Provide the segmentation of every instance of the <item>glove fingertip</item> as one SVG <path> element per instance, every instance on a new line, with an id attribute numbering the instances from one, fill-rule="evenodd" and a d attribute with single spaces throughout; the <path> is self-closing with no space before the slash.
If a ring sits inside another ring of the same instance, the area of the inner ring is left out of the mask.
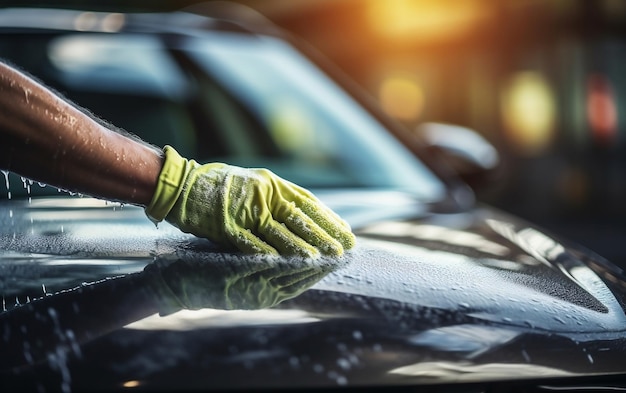
<path id="1" fill-rule="evenodd" d="M 344 233 L 339 236 L 338 235 L 338 240 L 343 246 L 345 250 L 348 250 L 354 248 L 356 244 L 356 236 L 351 232 L 344 232 Z"/>

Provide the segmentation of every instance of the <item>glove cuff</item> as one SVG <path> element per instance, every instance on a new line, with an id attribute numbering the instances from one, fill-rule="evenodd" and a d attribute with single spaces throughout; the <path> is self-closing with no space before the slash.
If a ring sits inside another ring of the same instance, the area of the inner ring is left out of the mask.
<path id="1" fill-rule="evenodd" d="M 193 165 L 186 159 L 180 156 L 176 150 L 167 144 L 164 149 L 165 160 L 159 176 L 155 192 L 150 203 L 145 209 L 145 214 L 155 223 L 162 221 L 171 210 L 182 191 L 183 185 Z"/>

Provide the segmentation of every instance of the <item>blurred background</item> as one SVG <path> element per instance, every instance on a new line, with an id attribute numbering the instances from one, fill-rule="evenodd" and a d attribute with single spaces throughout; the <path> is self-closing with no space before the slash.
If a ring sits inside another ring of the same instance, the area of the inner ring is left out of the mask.
<path id="1" fill-rule="evenodd" d="M 389 115 L 412 130 L 423 122 L 443 122 L 472 128 L 496 146 L 502 154 L 504 171 L 497 181 L 478 189 L 479 200 L 511 212 L 568 237 L 626 267 L 626 214 L 626 65 L 626 0 L 230 0 L 248 5 L 309 43 L 327 56 L 372 95 Z M 94 8 L 120 7 L 141 10 L 176 9 L 195 2 L 188 0 L 158 0 L 138 2 L 109 0 L 89 3 Z M 85 5 L 85 1 L 58 2 L 60 6 Z M 5 5 L 22 5 L 23 1 L 4 1 Z"/>

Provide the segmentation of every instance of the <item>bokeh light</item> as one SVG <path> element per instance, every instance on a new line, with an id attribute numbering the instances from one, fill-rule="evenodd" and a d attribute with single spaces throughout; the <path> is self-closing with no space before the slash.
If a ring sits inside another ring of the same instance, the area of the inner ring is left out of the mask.
<path id="1" fill-rule="evenodd" d="M 380 86 L 379 95 L 379 100 L 384 111 L 389 115 L 397 119 L 407 121 L 413 121 L 419 118 L 423 110 L 424 104 L 424 93 L 422 88 L 414 76 L 410 75 L 394 74 L 384 78 Z"/>
<path id="2" fill-rule="evenodd" d="M 608 78 L 600 74 L 590 74 L 587 80 L 587 94 L 586 109 L 588 121 L 594 140 L 601 144 L 609 144 L 614 141 L 617 135 L 617 130 L 618 116 L 613 89 Z"/>
<path id="3" fill-rule="evenodd" d="M 503 85 L 501 100 L 501 111 L 507 139 L 522 154 L 538 154 L 548 147 L 554 136 L 556 119 L 556 106 L 554 94 L 546 77 L 537 71 L 523 71 L 512 74 L 507 82 Z"/>

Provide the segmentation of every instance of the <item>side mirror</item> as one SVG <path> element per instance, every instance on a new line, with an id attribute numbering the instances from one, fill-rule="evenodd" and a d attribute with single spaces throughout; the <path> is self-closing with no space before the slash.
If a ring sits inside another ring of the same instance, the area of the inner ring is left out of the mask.
<path id="1" fill-rule="evenodd" d="M 501 163 L 500 155 L 494 146 L 474 130 L 461 126 L 439 123 L 424 123 L 415 128 L 415 132 L 433 154 L 439 156 L 454 170 L 456 174 L 473 188 L 482 185 L 488 180 L 490 180 L 500 167 Z"/>

